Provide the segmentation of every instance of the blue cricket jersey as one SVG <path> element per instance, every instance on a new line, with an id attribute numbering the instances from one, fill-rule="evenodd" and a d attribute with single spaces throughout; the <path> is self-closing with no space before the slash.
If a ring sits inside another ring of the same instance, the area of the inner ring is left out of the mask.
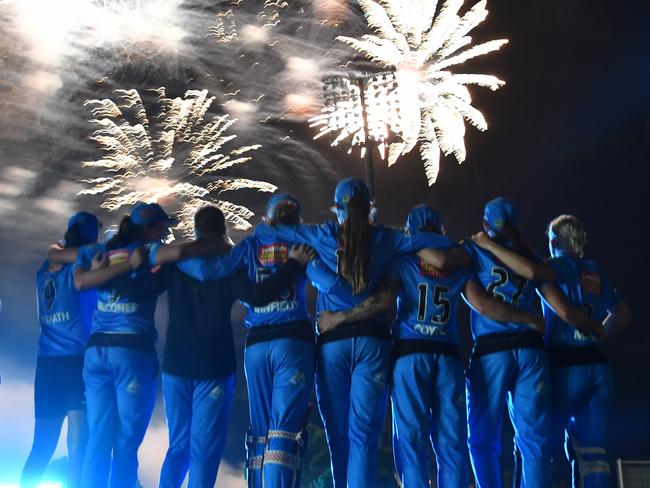
<path id="1" fill-rule="evenodd" d="M 391 261 L 386 275 L 401 282 L 401 286 L 397 301 L 397 313 L 393 328 L 393 338 L 411 340 L 413 339 L 441 341 L 458 345 L 459 341 L 457 330 L 457 310 L 459 300 L 467 282 L 473 274 L 470 268 L 458 268 L 450 270 L 441 270 L 425 262 L 415 254 L 399 256 Z"/>
<path id="2" fill-rule="evenodd" d="M 465 247 L 472 257 L 474 268 L 479 281 L 489 294 L 516 308 L 528 312 L 535 312 L 536 294 L 536 284 L 518 275 L 488 251 L 480 247 L 473 242 L 466 242 Z M 474 339 L 483 335 L 498 333 L 508 333 L 531 330 L 528 325 L 510 322 L 504 323 L 495 321 L 472 310 L 471 315 L 471 324 L 472 334 Z"/>
<path id="3" fill-rule="evenodd" d="M 442 235 L 420 232 L 407 232 L 378 225 L 373 227 L 371 240 L 370 286 L 363 292 L 355 295 L 347 281 L 342 279 L 332 286 L 320 286 L 317 302 L 317 311 L 335 311 L 347 310 L 354 307 L 376 292 L 389 262 L 395 255 L 414 252 L 424 248 L 435 248 L 448 249 L 455 246 L 454 242 Z M 259 224 L 255 230 L 255 236 L 259 238 L 275 237 L 293 243 L 308 244 L 316 250 L 326 266 L 334 272 L 338 272 L 338 256 L 342 251 L 338 245 L 339 223 L 332 221 L 319 225 L 311 225 L 301 224 L 294 226 Z"/>
<path id="4" fill-rule="evenodd" d="M 187 274 L 202 281 L 222 278 L 245 270 L 251 281 L 260 283 L 276 272 L 280 266 L 288 260 L 291 243 L 273 236 L 247 236 L 227 254 L 208 258 L 195 258 L 178 263 L 178 267 Z M 307 309 L 305 293 L 306 279 L 305 270 L 301 271 L 295 274 L 293 286 L 274 301 L 264 306 L 254 306 L 242 301 L 247 310 L 245 321 L 246 326 L 250 328 L 264 325 L 279 324 L 297 321 L 311 321 Z"/>
<path id="5" fill-rule="evenodd" d="M 46 260 L 36 273 L 37 293 L 37 309 L 41 331 L 38 354 L 42 356 L 77 355 L 83 355 L 87 340 L 90 335 L 92 315 L 96 305 L 97 298 L 95 290 L 89 290 L 80 292 L 75 289 L 73 279 L 73 268 L 71 264 L 64 265 L 55 271 L 49 269 L 49 264 Z"/>
<path id="6" fill-rule="evenodd" d="M 147 266 L 143 266 L 136 271 L 118 277 L 104 284 L 97 288 L 97 304 L 92 323 L 92 333 L 136 333 L 149 335 L 156 340 L 157 335 L 154 323 L 154 315 L 158 295 L 162 291 L 154 286 L 151 276 L 151 269 Z M 122 263 L 128 259 L 131 252 L 143 244 L 133 244 L 127 247 L 107 251 L 105 243 L 81 247 L 74 268 L 80 267 L 90 269 L 93 256 L 98 252 L 108 253 L 109 265 Z"/>
<path id="7" fill-rule="evenodd" d="M 592 261 L 567 255 L 563 255 L 552 259 L 547 263 L 555 269 L 557 276 L 555 283 L 561 290 L 570 303 L 581 308 L 594 319 L 601 322 L 614 310 L 618 302 L 618 295 L 598 265 Z M 573 347 L 592 346 L 598 342 L 592 335 L 586 334 L 567 324 L 557 316 L 554 310 L 542 297 L 542 305 L 547 328 L 547 343 L 549 347 Z"/>

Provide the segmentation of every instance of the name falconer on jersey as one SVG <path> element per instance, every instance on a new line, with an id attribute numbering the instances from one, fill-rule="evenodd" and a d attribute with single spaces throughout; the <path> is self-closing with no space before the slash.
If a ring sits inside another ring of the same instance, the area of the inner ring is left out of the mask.
<path id="1" fill-rule="evenodd" d="M 137 312 L 138 308 L 138 304 L 129 302 L 121 303 L 117 303 L 120 297 L 118 293 L 114 290 L 112 290 L 108 301 L 98 300 L 97 304 L 97 308 L 99 311 L 113 313 L 133 313 Z"/>

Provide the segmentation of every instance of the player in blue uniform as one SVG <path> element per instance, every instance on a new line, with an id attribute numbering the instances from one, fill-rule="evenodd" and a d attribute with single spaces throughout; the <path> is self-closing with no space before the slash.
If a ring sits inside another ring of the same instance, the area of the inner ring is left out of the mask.
<path id="1" fill-rule="evenodd" d="M 468 439 L 471 460 L 477 484 L 480 488 L 501 486 L 499 458 L 502 420 L 506 403 L 515 432 L 515 442 L 522 456 L 522 487 L 545 487 L 550 485 L 550 458 L 548 442 L 550 423 L 551 394 L 548 361 L 544 347 L 543 330 L 533 330 L 528 324 L 495 321 L 472 310 L 471 317 L 472 334 L 475 342 L 471 357 L 467 381 Z M 471 255 L 479 281 L 492 296 L 523 311 L 533 312 L 536 304 L 535 283 L 517 274 L 491 253 L 470 241 L 465 247 Z M 487 203 L 484 210 L 483 225 L 487 232 L 497 241 L 520 252 L 528 252 L 515 231 L 516 213 L 514 203 L 503 198 L 498 198 Z"/>
<path id="2" fill-rule="evenodd" d="M 146 431 L 154 405 L 158 364 L 154 346 L 157 336 L 154 324 L 154 313 L 159 290 L 153 287 L 148 266 L 141 266 L 146 260 L 141 247 L 144 243 L 160 242 L 171 220 L 159 205 L 142 203 L 134 206 L 130 216 L 122 219 L 118 233 L 106 244 L 81 248 L 75 267 L 75 286 L 79 289 L 97 288 L 98 299 L 86 351 L 83 375 L 86 388 L 89 438 L 82 476 L 82 487 L 87 488 L 105 487 L 110 474 L 110 487 L 115 488 L 130 488 L 135 486 L 138 466 L 137 451 Z M 132 276 L 119 276 L 128 270 Z M 100 267 L 107 262 L 110 266 Z"/>
<path id="3" fill-rule="evenodd" d="M 391 400 L 393 411 L 393 446 L 396 468 L 404 487 L 428 487 L 430 474 L 427 452 L 429 441 L 433 446 L 438 466 L 437 487 L 468 487 L 468 477 L 464 374 L 458 346 L 459 342 L 456 323 L 456 310 L 462 292 L 472 308 L 494 320 L 533 324 L 538 327 L 543 327 L 543 317 L 513 308 L 489 296 L 478 282 L 469 267 L 445 271 L 428 264 L 414 253 L 393 258 L 387 272 L 388 287 L 393 295 L 388 301 L 376 299 L 374 307 L 378 314 L 386 304 L 394 304 L 394 296 L 399 291 L 397 316 L 393 328 L 393 367 L 391 381 Z M 441 218 L 434 209 L 426 205 L 418 205 L 410 211 L 406 225 L 407 230 L 444 234 Z M 354 310 L 332 314 L 322 313 L 318 323 L 329 329 L 349 320 Z M 367 302 L 354 308 L 374 306 Z"/>
<path id="4" fill-rule="evenodd" d="M 268 486 L 294 488 L 299 485 L 301 464 L 306 446 L 306 433 L 304 429 L 310 409 L 309 402 L 312 392 L 315 363 L 313 334 L 305 298 L 306 279 L 304 269 L 294 275 L 291 286 L 274 300 L 263 305 L 246 301 L 246 297 L 240 297 L 247 310 L 245 321 L 248 330 L 244 361 L 248 390 L 251 426 L 247 438 L 247 478 L 249 487 Z M 265 284 L 284 268 L 291 253 L 291 243 L 275 238 L 257 238 L 249 235 L 227 255 L 204 259 L 195 259 L 179 262 L 178 267 L 197 279 L 208 281 L 243 273 L 254 282 Z M 300 205 L 296 199 L 286 194 L 277 194 L 270 198 L 266 218 L 269 224 L 297 224 L 300 219 Z"/>
<path id="5" fill-rule="evenodd" d="M 573 467 L 573 487 L 599 488 L 608 486 L 609 465 L 607 461 L 605 447 L 608 409 L 613 393 L 613 382 L 607 359 L 598 342 L 598 337 L 609 338 L 619 333 L 631 321 L 631 313 L 626 303 L 619 297 L 599 266 L 583 257 L 586 232 L 576 217 L 564 215 L 552 220 L 547 229 L 551 259 L 545 263 L 531 260 L 499 245 L 482 235 L 474 236 L 476 240 L 527 279 L 549 283 L 541 288 L 543 309 L 547 327 L 547 343 L 552 370 L 553 404 L 552 440 L 554 445 L 561 443 L 562 433 L 566 430 L 566 453 Z M 591 321 L 585 321 L 574 307 L 579 307 L 590 316 Z"/>
<path id="6" fill-rule="evenodd" d="M 385 318 L 359 315 L 359 320 L 345 324 L 333 330 L 321 332 L 317 338 L 317 397 L 330 451 L 333 478 L 335 487 L 359 487 L 374 486 L 379 438 L 384 418 L 390 361 L 390 330 Z M 255 238 L 273 238 L 312 245 L 329 269 L 341 276 L 340 284 L 320 288 L 316 307 L 319 312 L 328 311 L 337 312 L 353 308 L 377 292 L 380 280 L 390 259 L 397 254 L 411 252 L 428 247 L 426 257 L 442 267 L 453 265 L 461 252 L 444 252 L 437 248 L 451 248 L 455 245 L 445 237 L 417 232 L 410 234 L 370 223 L 371 198 L 365 183 L 352 178 L 347 178 L 338 183 L 335 193 L 335 211 L 339 222 L 328 222 L 322 225 L 273 226 L 262 224 L 255 229 Z"/>
<path id="7" fill-rule="evenodd" d="M 39 342 L 35 382 L 35 425 L 33 445 L 21 476 L 20 487 L 37 487 L 56 447 L 64 419 L 68 417 L 68 476 L 67 487 L 78 488 L 87 438 L 86 413 L 83 378 L 83 356 L 90 331 L 92 316 L 96 300 L 95 291 L 79 292 L 74 288 L 72 265 L 45 260 L 36 274 L 37 290 L 37 308 L 41 331 Z M 80 212 L 70 218 L 64 240 L 65 251 L 74 256 L 78 247 L 97 242 L 100 227 L 98 219 L 90 213 Z"/>

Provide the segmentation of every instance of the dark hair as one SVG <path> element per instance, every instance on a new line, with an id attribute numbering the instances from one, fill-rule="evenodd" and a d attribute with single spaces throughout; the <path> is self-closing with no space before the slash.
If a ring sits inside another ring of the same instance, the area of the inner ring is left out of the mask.
<path id="1" fill-rule="evenodd" d="M 216 206 L 209 205 L 201 208 L 197 211 L 194 217 L 194 223 L 196 232 L 198 235 L 215 234 L 222 237 L 226 231 L 225 218 L 223 212 Z"/>
<path id="2" fill-rule="evenodd" d="M 84 238 L 82 234 L 81 227 L 81 223 L 76 223 L 67 229 L 64 237 L 65 247 L 68 248 L 74 248 L 81 247 L 85 245 L 94 243 Z"/>
<path id="3" fill-rule="evenodd" d="M 299 208 L 293 202 L 284 201 L 275 206 L 273 210 L 273 214 L 267 219 L 269 225 L 274 226 L 278 224 L 290 225 L 294 225 L 298 224 L 300 220 Z"/>
<path id="4" fill-rule="evenodd" d="M 139 240 L 143 240 L 143 236 L 144 226 L 134 224 L 129 216 L 124 216 L 120 222 L 118 232 L 110 239 L 106 245 L 107 250 L 112 250 L 128 246 L 133 243 Z"/>
<path id="5" fill-rule="evenodd" d="M 349 201 L 347 207 L 347 218 L 340 227 L 339 234 L 339 246 L 343 253 L 339 257 L 339 273 L 352 285 L 354 295 L 362 292 L 369 286 L 370 278 L 370 260 L 371 226 L 369 220 L 370 204 L 359 195 L 355 195 Z"/>

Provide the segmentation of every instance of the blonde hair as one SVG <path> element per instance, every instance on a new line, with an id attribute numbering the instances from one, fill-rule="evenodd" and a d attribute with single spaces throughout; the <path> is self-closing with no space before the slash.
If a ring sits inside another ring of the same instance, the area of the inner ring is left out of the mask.
<path id="1" fill-rule="evenodd" d="M 574 216 L 570 215 L 561 215 L 550 221 L 547 232 L 552 232 L 557 240 L 555 247 L 572 254 L 582 257 L 584 253 L 584 247 L 586 243 L 586 232 L 584 227 L 580 221 Z"/>

